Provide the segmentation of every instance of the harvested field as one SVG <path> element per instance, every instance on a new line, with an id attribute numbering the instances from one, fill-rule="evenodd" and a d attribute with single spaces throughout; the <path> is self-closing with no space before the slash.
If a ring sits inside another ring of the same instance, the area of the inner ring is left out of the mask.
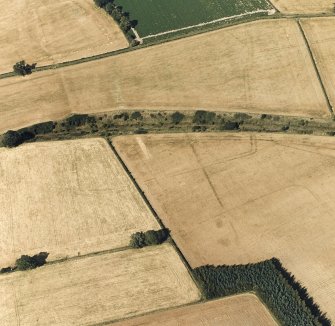
<path id="1" fill-rule="evenodd" d="M 328 117 L 329 113 L 325 99 L 311 60 L 300 31 L 295 21 L 294 20 L 260 21 L 228 28 L 151 47 L 96 61 L 50 71 L 37 72 L 26 78 L 18 77 L 0 80 L 0 132 L 9 129 L 18 128 L 38 122 L 57 118 L 71 112 L 100 112 L 123 109 L 158 109 L 179 110 L 202 109 L 234 112 L 238 111 L 316 117 Z"/>
<path id="2" fill-rule="evenodd" d="M 272 0 L 273 5 L 281 12 L 286 13 L 298 13 L 302 14 L 315 13 L 332 13 L 334 6 L 334 0 Z"/>
<path id="3" fill-rule="evenodd" d="M 182 1 L 176 0 L 171 0 L 167 1 L 163 0 L 116 0 L 115 3 L 122 6 L 123 10 L 130 13 L 130 19 L 136 19 L 138 22 L 136 29 L 143 38 L 161 33 L 166 33 L 170 31 L 173 34 L 182 28 L 194 26 L 198 24 L 202 24 L 229 17 L 247 13 L 266 12 L 273 9 L 267 0 L 246 0 L 238 1 L 212 0 L 210 2 L 201 0 L 186 0 Z"/>
<path id="4" fill-rule="evenodd" d="M 172 231 L 172 235 L 192 267 L 208 264 L 243 264 L 265 260 L 274 256 L 280 259 L 285 267 L 297 277 L 324 311 L 335 321 L 335 312 L 334 304 L 335 292 L 335 194 L 333 190 L 335 181 L 335 140 L 330 137 L 296 136 L 290 135 L 242 133 L 226 133 L 222 134 L 197 134 L 126 136 L 116 138 L 113 143 L 163 221 Z"/>
<path id="5" fill-rule="evenodd" d="M 114 324 L 116 326 L 138 326 L 143 325 L 150 326 L 161 325 L 166 326 L 181 325 L 204 326 L 215 326 L 222 325 L 245 326 L 245 325 L 252 326 L 273 326 L 278 325 L 268 311 L 255 295 L 251 294 L 243 294 L 218 300 L 190 306 L 152 314 L 142 317 L 132 319 Z"/>
<path id="6" fill-rule="evenodd" d="M 41 251 L 50 252 L 49 260 L 110 249 L 128 245 L 131 234 L 139 230 L 158 229 L 158 224 L 104 139 L 88 139 L 75 141 L 65 141 L 27 144 L 15 149 L 0 148 L 0 222 L 1 246 L 0 267 L 5 267 L 23 254 L 35 254 Z"/>
<path id="7" fill-rule="evenodd" d="M 0 16 L 0 39 L 1 43 L 0 54 L 0 73 L 11 71 L 13 65 L 17 61 L 24 59 L 30 63 L 35 62 L 39 65 L 43 65 L 76 59 L 128 47 L 128 42 L 114 20 L 96 7 L 93 0 L 63 0 L 55 2 L 51 0 L 17 1 L 3 0 Z"/>
<path id="8" fill-rule="evenodd" d="M 18 272 L 0 277 L 0 290 L 2 301 L 0 312 L 2 326 L 23 325 L 93 325 L 160 309 L 182 305 L 199 300 L 199 292 L 173 247 L 167 244 L 139 250 L 129 250 L 115 253 L 89 257 L 52 265 L 47 265 L 32 271 Z"/>
<path id="9" fill-rule="evenodd" d="M 301 23 L 315 58 L 324 84 L 333 107 L 335 106 L 335 33 L 335 17 L 331 18 L 323 18 L 305 19 L 301 20 Z"/>

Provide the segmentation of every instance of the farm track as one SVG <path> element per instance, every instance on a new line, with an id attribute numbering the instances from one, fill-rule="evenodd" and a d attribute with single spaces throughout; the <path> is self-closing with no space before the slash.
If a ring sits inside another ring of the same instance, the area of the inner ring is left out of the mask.
<path id="1" fill-rule="evenodd" d="M 202 34 L 215 30 L 227 28 L 232 26 L 241 25 L 254 21 L 265 20 L 274 19 L 272 20 L 283 19 L 318 18 L 329 17 L 335 17 L 335 14 L 277 14 L 279 15 L 265 16 L 257 17 L 253 19 L 234 22 L 229 24 L 208 30 L 202 30 L 191 34 L 181 35 L 162 41 L 162 40 L 146 44 L 133 48 L 131 47 L 86 57 L 79 59 L 49 65 L 41 66 L 36 68 L 34 73 L 47 70 L 57 69 L 65 67 L 79 64 L 87 62 L 96 61 L 104 58 L 116 56 L 129 52 L 143 49 L 144 48 L 151 47 L 162 43 L 166 43 L 185 38 L 195 35 Z M 0 74 L 0 79 L 10 78 L 17 76 L 12 72 L 8 72 Z"/>
<path id="2" fill-rule="evenodd" d="M 303 28 L 301 24 L 300 19 L 297 19 L 297 23 L 300 30 L 308 51 L 310 55 L 316 73 L 323 92 L 327 103 L 328 108 L 332 117 L 334 114 L 333 108 L 331 103 L 321 76 L 320 72 L 318 68 L 317 63 L 312 50 L 309 43 Z"/>

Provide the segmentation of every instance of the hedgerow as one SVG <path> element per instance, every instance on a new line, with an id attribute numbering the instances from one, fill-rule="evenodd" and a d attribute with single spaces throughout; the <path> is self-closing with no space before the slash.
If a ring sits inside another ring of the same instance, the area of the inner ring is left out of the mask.
<path id="1" fill-rule="evenodd" d="M 114 0 L 94 0 L 95 4 L 99 7 L 104 9 L 118 24 L 128 40 L 131 44 L 132 46 L 136 46 L 140 43 L 135 40 L 135 36 L 132 31 L 132 27 L 135 27 L 136 21 L 130 21 L 129 18 L 129 13 L 123 11 L 121 6 L 114 4 Z"/>
<path id="2" fill-rule="evenodd" d="M 204 295 L 208 299 L 212 299 L 244 292 L 255 291 L 260 298 L 283 325 L 302 325 L 306 326 L 313 325 L 331 325 L 330 321 L 314 302 L 312 298 L 308 294 L 306 289 L 299 284 L 290 273 L 285 270 L 278 259 L 274 258 L 259 263 L 243 265 L 234 265 L 230 266 L 226 265 L 219 266 L 207 265 L 196 268 L 192 271 L 202 290 Z"/>

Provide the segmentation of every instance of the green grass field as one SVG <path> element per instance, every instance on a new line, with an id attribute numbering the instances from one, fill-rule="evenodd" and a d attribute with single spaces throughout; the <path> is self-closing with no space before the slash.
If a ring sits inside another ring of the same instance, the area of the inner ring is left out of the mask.
<path id="1" fill-rule="evenodd" d="M 173 30 L 176 30 L 224 18 L 261 10 L 270 10 L 274 8 L 265 0 L 116 0 L 115 3 L 122 6 L 123 10 L 130 13 L 130 19 L 139 21 L 136 29 L 142 38 Z"/>

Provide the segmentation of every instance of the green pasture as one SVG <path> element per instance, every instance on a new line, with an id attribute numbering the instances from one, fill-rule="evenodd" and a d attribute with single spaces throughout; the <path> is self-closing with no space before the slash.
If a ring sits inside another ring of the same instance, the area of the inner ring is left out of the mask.
<path id="1" fill-rule="evenodd" d="M 266 0 L 116 0 L 113 2 L 123 7 L 123 11 L 130 13 L 130 19 L 139 21 L 136 29 L 141 37 L 144 37 L 168 31 L 182 28 L 223 18 L 260 10 L 268 10 L 273 8 Z"/>

